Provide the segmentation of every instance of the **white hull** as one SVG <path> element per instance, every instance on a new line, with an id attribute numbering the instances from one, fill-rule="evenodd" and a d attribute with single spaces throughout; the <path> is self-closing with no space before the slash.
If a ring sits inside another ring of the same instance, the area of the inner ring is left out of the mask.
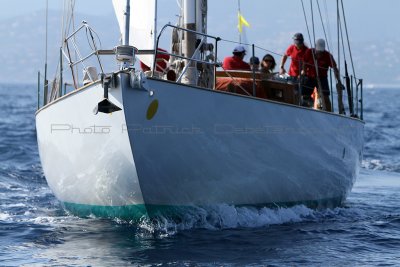
<path id="1" fill-rule="evenodd" d="M 57 198 L 66 203 L 74 203 L 103 206 L 119 206 L 143 204 L 143 199 L 139 185 L 135 166 L 127 133 L 122 128 L 125 124 L 125 115 L 123 110 L 112 115 L 100 113 L 95 115 L 93 110 L 103 95 L 103 89 L 99 83 L 86 89 L 82 89 L 59 99 L 38 112 L 36 116 L 36 123 L 38 143 L 42 165 L 47 181 Z M 121 90 L 110 89 L 110 98 L 115 104 L 122 106 Z"/>
<path id="2" fill-rule="evenodd" d="M 143 205 L 147 208 L 156 207 L 174 207 L 217 204 L 250 205 L 313 203 L 321 206 L 338 205 L 345 199 L 355 181 L 362 155 L 364 122 L 342 116 L 278 103 L 156 80 L 148 79 L 146 88 L 130 88 L 128 78 L 124 75 L 118 88 L 110 90 L 110 100 L 124 110 L 108 115 L 102 114 L 94 115 L 92 110 L 102 98 L 102 89 L 100 84 L 63 98 L 37 113 L 37 126 L 40 155 L 47 181 L 57 197 L 63 202 L 89 206 L 118 207 L 133 205 Z M 75 134 L 70 131 L 50 131 L 55 123 L 72 125 L 82 129 L 92 126 L 109 126 L 109 134 Z M 150 104 L 158 100 L 158 108 L 151 119 L 146 118 Z"/>

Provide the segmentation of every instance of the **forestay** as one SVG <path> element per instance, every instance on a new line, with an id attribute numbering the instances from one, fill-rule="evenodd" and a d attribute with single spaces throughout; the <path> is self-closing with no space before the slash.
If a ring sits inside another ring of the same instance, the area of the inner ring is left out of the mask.
<path id="1" fill-rule="evenodd" d="M 156 22 L 156 0 L 130 0 L 130 20 L 129 43 L 130 45 L 134 46 L 140 50 L 155 50 Z M 125 22 L 124 15 L 126 7 L 126 0 L 112 0 L 113 4 L 120 28 L 123 39 L 125 35 Z M 149 67 L 153 66 L 154 55 L 138 55 L 138 58 Z"/>

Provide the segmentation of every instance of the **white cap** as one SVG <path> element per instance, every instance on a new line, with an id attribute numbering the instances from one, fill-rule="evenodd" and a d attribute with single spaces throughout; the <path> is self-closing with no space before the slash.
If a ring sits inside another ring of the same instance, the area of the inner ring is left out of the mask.
<path id="1" fill-rule="evenodd" d="M 246 52 L 246 50 L 244 46 L 240 45 L 239 45 L 235 47 L 233 51 L 233 53 L 241 53 Z"/>
<path id="2" fill-rule="evenodd" d="M 318 39 L 315 44 L 315 47 L 316 51 L 325 51 L 325 41 L 322 39 Z"/>

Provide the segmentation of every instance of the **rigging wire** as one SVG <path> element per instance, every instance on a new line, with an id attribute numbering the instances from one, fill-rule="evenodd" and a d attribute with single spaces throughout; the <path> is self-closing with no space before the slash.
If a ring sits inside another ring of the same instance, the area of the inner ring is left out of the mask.
<path id="1" fill-rule="evenodd" d="M 322 105 L 323 110 L 326 110 L 326 104 L 324 99 L 323 96 L 322 88 L 320 78 L 319 72 L 319 68 L 315 53 L 315 49 L 314 52 L 311 53 L 313 58 L 313 61 L 316 73 L 318 88 L 317 88 L 320 101 Z M 303 11 L 305 21 L 309 38 L 311 43 L 311 36 L 308 24 L 307 17 L 305 9 L 303 0 L 301 0 Z M 313 16 L 312 14 L 312 18 L 314 37 L 314 45 L 315 43 L 315 33 Z M 311 13 L 313 14 L 312 1 L 313 0 L 310 0 Z M 310 45 L 312 48 L 311 44 Z"/>
<path id="2" fill-rule="evenodd" d="M 341 20 L 339 26 L 340 32 L 340 36 L 341 36 L 340 40 L 342 47 L 344 61 L 346 61 L 347 55 L 346 57 L 346 52 L 344 43 L 343 32 L 342 26 L 342 22 Z"/>
<path id="3" fill-rule="evenodd" d="M 272 51 L 259 46 L 255 45 L 255 49 L 256 48 L 269 53 L 277 56 L 281 57 L 285 56 L 283 54 Z"/>
<path id="4" fill-rule="evenodd" d="M 355 77 L 356 77 L 354 65 L 352 55 L 350 44 L 348 33 L 346 18 L 344 10 L 343 0 L 341 0 L 342 11 L 344 24 L 345 28 L 347 41 L 349 52 L 350 59 L 354 76 Z"/>
<path id="5" fill-rule="evenodd" d="M 343 56 L 345 68 L 345 77 L 347 93 L 348 100 L 348 104 L 350 115 L 352 116 L 354 112 L 354 108 L 352 91 L 349 78 L 347 69 L 346 52 L 344 42 L 342 25 L 342 21 L 340 18 L 340 0 L 337 0 L 337 7 L 338 35 L 338 51 L 340 51 L 340 45 L 342 45 Z M 343 22 L 346 26 L 345 18 Z M 346 36 L 348 40 L 348 35 L 346 35 Z M 353 71 L 354 73 L 354 69 L 353 67 Z M 339 59 L 340 61 L 340 56 Z"/>
<path id="6" fill-rule="evenodd" d="M 325 32 L 325 28 L 324 31 L 325 35 L 327 35 L 326 40 L 327 38 L 328 48 L 331 52 L 333 55 L 334 49 L 333 51 L 334 47 L 330 48 L 329 45 L 329 44 L 333 44 L 332 37 L 331 28 L 331 24 L 329 18 L 330 17 L 328 12 L 327 1 L 328 0 L 325 0 L 324 3 L 325 15 L 327 27 L 326 34 Z M 317 2 L 319 8 L 319 3 L 317 0 Z M 321 14 L 321 18 L 322 20 L 322 16 Z"/>
<path id="7" fill-rule="evenodd" d="M 325 38 L 328 50 L 330 53 L 330 44 L 329 46 L 330 39 L 328 42 L 328 38 L 325 26 L 323 19 L 322 14 L 319 3 L 317 0 L 317 6 L 320 17 L 321 22 L 324 35 L 324 39 Z M 328 17 L 328 14 L 326 14 L 326 17 Z"/>
<path id="8" fill-rule="evenodd" d="M 75 32 L 75 18 L 74 14 L 75 6 L 76 1 L 74 0 L 70 0 L 70 14 L 69 18 L 70 20 L 69 22 L 68 33 L 70 30 L 72 24 L 72 32 Z M 77 75 L 76 80 L 79 80 L 79 68 L 77 64 L 75 67 L 76 77 Z M 74 51 L 75 61 L 78 57 L 76 51 Z M 76 41 L 76 37 L 74 34 L 73 39 L 75 43 Z"/>
<path id="9" fill-rule="evenodd" d="M 63 6 L 61 20 L 61 29 L 60 34 L 61 32 L 61 45 L 63 45 L 64 41 L 64 35 L 65 37 L 64 28 L 64 24 L 66 8 L 65 9 L 66 4 L 66 0 L 63 1 Z M 60 61 L 59 64 L 56 65 L 55 78 L 56 80 L 60 67 Z"/>
<path id="10" fill-rule="evenodd" d="M 334 60 L 331 52 L 330 45 L 329 46 L 330 41 L 328 41 L 328 38 L 327 33 L 323 19 L 322 14 L 318 0 L 317 2 L 316 0 L 317 4 L 318 10 L 320 17 L 321 22 L 324 35 L 324 37 L 326 41 L 327 47 L 327 51 L 330 52 L 330 59 L 333 64 Z M 328 14 L 326 11 L 326 18 L 328 18 Z M 334 76 L 335 78 L 336 81 L 336 76 Z M 326 0 L 325 3 L 326 5 Z"/>
<path id="11" fill-rule="evenodd" d="M 45 49 L 45 58 L 44 83 L 43 94 L 44 92 L 44 104 L 48 103 L 47 102 L 48 83 L 47 79 L 48 59 L 48 0 L 46 0 L 46 26 Z"/>
<path id="12" fill-rule="evenodd" d="M 75 0 L 64 0 L 63 3 L 63 9 L 61 19 L 61 45 L 60 47 L 61 49 L 66 45 L 65 40 L 68 33 L 71 28 L 71 24 L 73 28 L 75 28 L 74 19 L 74 14 Z M 65 73 L 66 69 L 61 68 L 60 64 L 62 64 L 61 59 L 60 57 L 59 62 L 60 63 L 56 65 L 55 77 L 53 83 L 57 81 L 57 79 L 61 78 L 61 75 Z M 74 76 L 74 72 L 72 70 L 72 76 Z"/>
<path id="13" fill-rule="evenodd" d="M 310 43 L 311 46 L 312 41 L 311 43 L 312 39 L 311 41 L 311 36 L 308 23 L 307 17 L 304 4 L 303 0 L 301 0 L 302 8 L 305 21 L 306 25 L 306 27 Z"/>
<path id="14" fill-rule="evenodd" d="M 48 55 L 48 0 L 46 0 L 46 25 L 45 42 L 45 62 L 47 65 Z"/>
<path id="15" fill-rule="evenodd" d="M 254 44 L 246 43 L 241 42 L 243 43 L 241 43 L 237 41 L 230 40 L 222 38 L 218 39 L 223 42 L 225 42 L 235 44 L 240 44 L 244 46 L 251 46 Z M 275 52 L 276 51 L 269 50 L 265 48 L 255 45 L 254 47 L 259 49 L 281 57 L 283 56 L 283 54 Z"/>
<path id="16" fill-rule="evenodd" d="M 314 42 L 313 41 L 314 45 L 316 42 L 315 27 L 314 16 L 313 1 L 314 0 L 310 0 L 311 17 L 312 28 L 313 34 L 313 40 Z M 311 43 L 310 46 L 312 46 Z"/>
<path id="17" fill-rule="evenodd" d="M 338 66 L 340 66 L 340 58 L 341 60 L 340 53 L 340 19 L 339 4 L 339 0 L 335 1 L 337 2 L 337 37 L 338 45 L 337 49 L 338 53 Z M 340 74 L 340 67 L 339 69 L 339 76 Z"/>
<path id="18" fill-rule="evenodd" d="M 63 44 L 65 34 L 64 31 L 64 23 L 65 17 L 66 7 L 65 9 L 66 4 L 66 0 L 63 1 L 63 6 L 61 20 L 61 44 Z"/>
<path id="19" fill-rule="evenodd" d="M 176 2 L 178 6 L 179 9 L 182 10 L 182 4 L 180 0 L 176 0 Z"/>
<path id="20" fill-rule="evenodd" d="M 63 6 L 61 20 L 61 32 L 60 30 L 61 36 L 61 49 L 64 45 L 64 42 L 66 34 L 65 27 L 66 24 L 67 26 L 66 20 L 67 4 L 67 0 L 64 0 L 63 2 Z M 58 75 L 60 75 L 59 71 L 61 66 L 60 67 L 61 62 L 58 63 L 56 67 L 55 76 L 56 76 L 54 80 L 56 80 Z"/>

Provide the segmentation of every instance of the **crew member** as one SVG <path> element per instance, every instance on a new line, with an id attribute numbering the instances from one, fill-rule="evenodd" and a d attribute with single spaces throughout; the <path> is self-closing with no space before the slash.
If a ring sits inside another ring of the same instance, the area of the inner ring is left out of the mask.
<path id="1" fill-rule="evenodd" d="M 223 62 L 222 67 L 225 70 L 246 70 L 250 71 L 251 69 L 250 65 L 242 60 L 245 58 L 246 52 L 245 47 L 241 45 L 234 47 L 233 53 L 233 56 L 229 57 L 225 57 Z"/>
<path id="2" fill-rule="evenodd" d="M 336 63 L 331 53 L 325 50 L 325 41 L 322 39 L 318 39 L 315 44 L 315 48 L 309 49 L 308 48 L 304 56 L 304 60 L 303 71 L 305 75 L 305 79 L 303 88 L 302 93 L 305 98 L 310 97 L 315 87 L 316 88 L 319 88 L 319 84 L 321 87 L 319 91 L 323 93 L 325 105 L 327 111 L 331 111 L 330 91 L 329 87 L 328 78 L 328 69 L 332 67 L 334 74 L 339 86 L 337 86 L 338 90 L 343 90 L 340 82 L 339 71 Z M 339 99 L 339 111 L 342 112 L 343 107 L 343 103 Z M 315 62 L 318 67 L 316 69 Z M 341 91 L 337 93 L 341 95 Z M 319 77 L 319 83 L 317 82 Z"/>
<path id="3" fill-rule="evenodd" d="M 280 69 L 279 73 L 282 75 L 286 73 L 286 71 L 284 67 L 287 59 L 289 57 L 291 58 L 291 62 L 288 74 L 291 78 L 292 80 L 296 81 L 300 77 L 301 67 L 303 63 L 305 53 L 308 48 L 304 43 L 304 39 L 302 34 L 300 33 L 296 33 L 293 37 L 293 41 L 294 43 L 288 47 L 283 57 L 280 65 Z"/>

